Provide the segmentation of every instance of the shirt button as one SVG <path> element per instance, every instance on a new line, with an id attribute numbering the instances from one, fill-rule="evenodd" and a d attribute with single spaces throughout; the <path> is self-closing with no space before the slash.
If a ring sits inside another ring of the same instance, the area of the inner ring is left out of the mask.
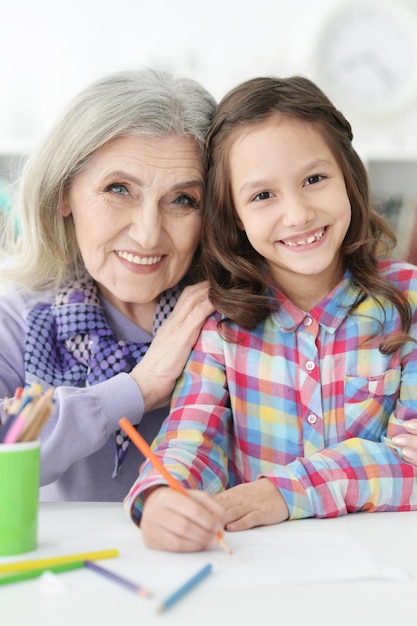
<path id="1" fill-rule="evenodd" d="M 307 361 L 306 364 L 306 368 L 309 372 L 310 371 L 314 370 L 315 366 L 315 365 L 314 361 Z"/>
<path id="2" fill-rule="evenodd" d="M 309 327 L 313 322 L 312 318 L 310 316 L 306 316 L 303 321 L 304 326 Z"/>
<path id="3" fill-rule="evenodd" d="M 315 424 L 317 420 L 317 416 L 315 414 L 311 413 L 307 416 L 307 421 L 311 424 Z"/>

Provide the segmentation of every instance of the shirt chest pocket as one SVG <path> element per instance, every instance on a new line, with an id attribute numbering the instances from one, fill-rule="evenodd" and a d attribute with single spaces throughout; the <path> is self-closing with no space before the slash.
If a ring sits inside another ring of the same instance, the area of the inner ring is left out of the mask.
<path id="1" fill-rule="evenodd" d="M 345 376 L 345 412 L 346 434 L 351 437 L 359 437 L 377 440 L 386 426 L 388 419 L 394 409 L 399 394 L 401 378 L 401 368 L 395 368 L 387 371 L 380 375 L 372 377 L 363 377 Z"/>

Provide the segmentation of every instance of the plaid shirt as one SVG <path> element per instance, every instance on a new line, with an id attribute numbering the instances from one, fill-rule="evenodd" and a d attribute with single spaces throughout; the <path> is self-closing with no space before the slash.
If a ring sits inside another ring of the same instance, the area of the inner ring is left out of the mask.
<path id="1" fill-rule="evenodd" d="M 347 271 L 340 284 L 307 314 L 278 293 L 281 308 L 251 332 L 232 324 L 229 340 L 222 338 L 215 327 L 221 315 L 215 314 L 207 320 L 175 390 L 170 413 L 153 445 L 153 449 L 167 467 L 186 487 L 201 489 L 213 494 L 227 487 L 265 477 L 273 481 L 286 501 L 291 519 L 307 517 L 332 517 L 356 511 L 403 511 L 417 508 L 417 468 L 403 461 L 399 450 L 394 448 L 389 438 L 402 431 L 402 421 L 417 417 L 417 344 L 408 341 L 394 355 L 383 355 L 378 348 L 383 334 L 400 329 L 400 319 L 396 309 L 382 297 L 383 311 L 373 298 L 367 297 L 351 312 L 360 292 Z M 402 262 L 381 262 L 381 272 L 408 296 L 414 311 L 410 334 L 417 339 L 417 268 Z M 141 495 L 146 488 L 165 482 L 146 461 L 139 477 L 126 498 L 125 505 L 136 523 L 141 518 Z"/>

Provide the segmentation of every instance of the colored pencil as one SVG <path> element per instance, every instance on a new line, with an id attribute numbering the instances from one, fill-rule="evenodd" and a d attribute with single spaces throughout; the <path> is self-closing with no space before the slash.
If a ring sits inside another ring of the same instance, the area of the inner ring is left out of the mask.
<path id="1" fill-rule="evenodd" d="M 0 429 L 0 443 L 4 443 L 9 432 L 14 426 L 15 423 L 18 419 L 19 414 L 23 406 L 23 395 L 24 391 L 22 387 L 15 390 L 14 398 L 8 408 L 8 414 L 6 420 Z M 30 401 L 27 397 L 25 400 L 25 406 Z"/>
<path id="2" fill-rule="evenodd" d="M 6 420 L 2 425 L 0 428 L 0 443 L 4 443 L 5 440 L 9 432 L 12 428 L 18 417 L 18 414 L 10 414 Z"/>
<path id="3" fill-rule="evenodd" d="M 52 388 L 42 395 L 42 386 L 33 384 L 24 389 L 20 388 L 16 389 L 13 400 L 9 407 L 6 421 L 0 427 L 0 443 L 13 443 L 36 440 L 43 426 L 52 413 L 53 409 L 53 397 L 54 389 Z"/>
<path id="4" fill-rule="evenodd" d="M 194 575 L 186 582 L 182 585 L 174 592 L 166 598 L 159 604 L 157 608 L 158 612 L 162 612 L 166 610 L 176 603 L 179 600 L 187 593 L 210 574 L 212 570 L 212 564 L 207 564 Z"/>
<path id="5" fill-rule="evenodd" d="M 147 597 L 151 595 L 149 591 L 143 587 L 131 581 L 124 578 L 117 574 L 112 572 L 107 569 L 102 567 L 91 561 L 87 560 L 84 563 L 86 568 L 90 569 L 95 572 L 112 581 L 118 584 L 140 596 Z"/>
<path id="6" fill-rule="evenodd" d="M 39 569 L 43 568 L 48 569 L 51 567 L 62 565 L 79 561 L 104 559 L 116 557 L 120 554 L 117 549 L 109 549 L 106 550 L 61 556 L 23 561 L 17 561 L 0 564 L 0 574 L 5 573 Z"/>
<path id="7" fill-rule="evenodd" d="M 49 418 L 53 411 L 54 403 L 53 399 L 54 389 L 50 388 L 44 395 L 40 397 L 34 406 L 32 411 L 27 420 L 26 424 L 19 435 L 17 441 L 24 442 L 37 439 L 45 423 Z"/>
<path id="8" fill-rule="evenodd" d="M 15 413 L 18 409 L 20 405 L 22 396 L 24 391 L 23 387 L 18 387 L 15 391 L 14 395 L 10 402 L 9 407 L 8 413 L 10 414 Z"/>
<path id="9" fill-rule="evenodd" d="M 173 476 L 170 473 L 162 463 L 159 458 L 155 455 L 147 443 L 126 417 L 124 417 L 119 420 L 119 425 L 126 433 L 137 447 L 153 466 L 156 469 L 160 472 L 167 481 L 169 486 L 176 491 L 179 492 L 188 497 L 190 497 L 186 490 L 178 480 Z M 218 531 L 216 534 L 219 544 L 227 553 L 231 554 L 232 551 L 225 541 L 222 532 Z"/>
<path id="10" fill-rule="evenodd" d="M 47 567 L 43 567 L 15 573 L 8 575 L 0 575 L 0 585 L 2 585 L 24 581 L 39 577 L 46 572 L 60 573 L 81 568 L 84 567 L 84 561 L 75 561 L 69 563 Z"/>
<path id="11" fill-rule="evenodd" d="M 16 416 L 16 418 L 8 430 L 3 439 L 3 443 L 14 443 L 18 441 L 19 437 L 26 425 L 28 421 L 32 408 L 29 402 Z"/>

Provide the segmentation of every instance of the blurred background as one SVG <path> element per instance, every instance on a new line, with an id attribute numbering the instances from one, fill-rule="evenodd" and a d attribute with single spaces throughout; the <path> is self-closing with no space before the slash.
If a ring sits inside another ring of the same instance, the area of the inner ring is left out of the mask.
<path id="1" fill-rule="evenodd" d="M 350 120 L 353 126 L 355 147 L 368 166 L 373 193 L 380 206 L 400 234 L 403 257 L 410 253 L 410 234 L 417 205 L 417 0 L 147 0 L 74 0 L 67 4 L 52 0 L 13 0 L 0 7 L 0 85 L 0 204 L 7 202 L 8 187 L 17 178 L 23 158 L 33 149 L 73 96 L 91 81 L 112 71 L 134 67 L 153 66 L 198 79 L 219 99 L 234 85 L 253 76 L 303 74 L 317 82 Z"/>

